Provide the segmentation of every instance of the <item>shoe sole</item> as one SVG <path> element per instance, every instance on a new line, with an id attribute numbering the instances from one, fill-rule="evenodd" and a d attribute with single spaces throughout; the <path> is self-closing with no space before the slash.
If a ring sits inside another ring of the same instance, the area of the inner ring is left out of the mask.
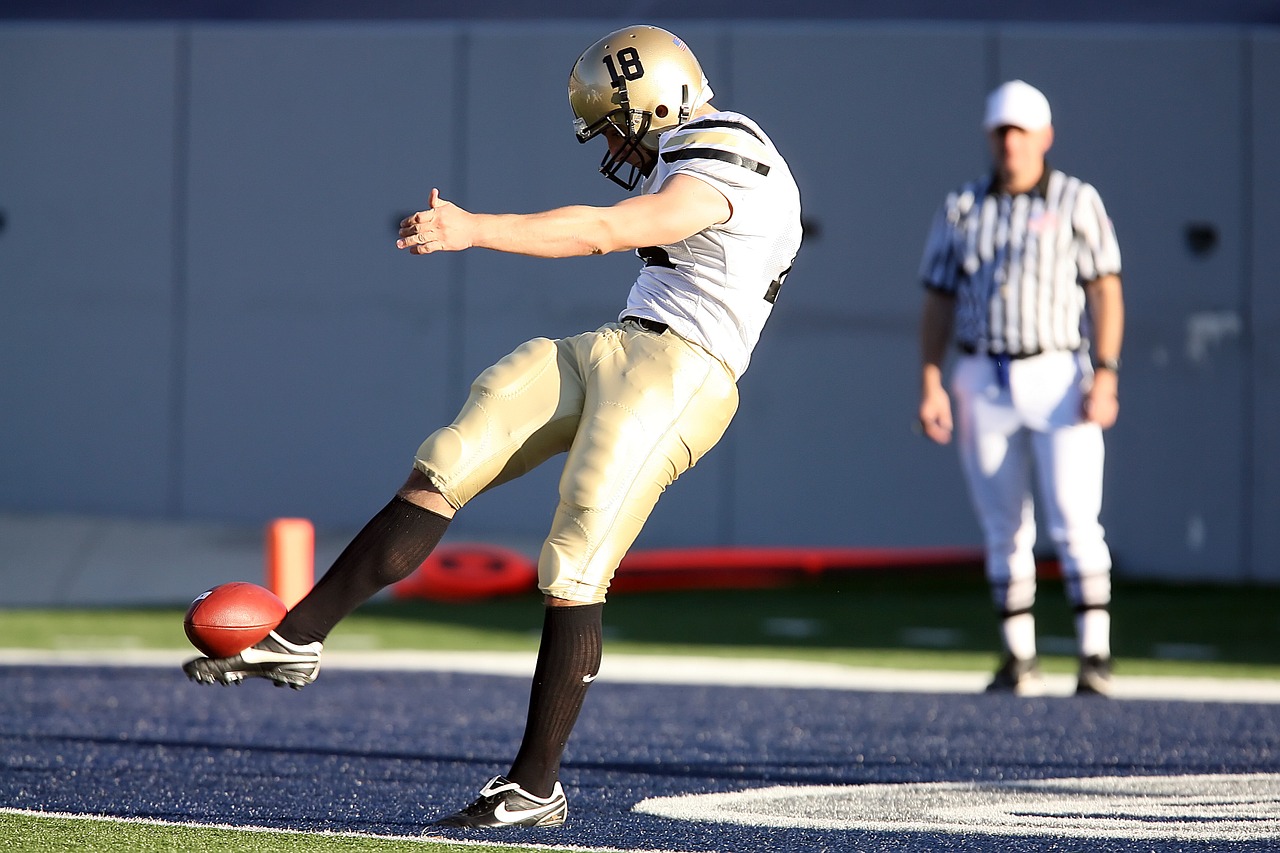
<path id="1" fill-rule="evenodd" d="M 560 811 L 549 814 L 531 823 L 525 821 L 505 822 L 469 822 L 465 820 L 453 820 L 447 818 L 434 822 L 431 826 L 467 829 L 539 828 L 547 828 L 563 826 L 567 817 L 567 808 Z"/>

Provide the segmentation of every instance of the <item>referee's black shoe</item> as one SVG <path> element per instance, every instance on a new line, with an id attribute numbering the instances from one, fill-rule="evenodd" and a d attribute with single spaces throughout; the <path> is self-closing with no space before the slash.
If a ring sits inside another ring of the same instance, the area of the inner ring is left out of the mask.
<path id="1" fill-rule="evenodd" d="M 1079 668 L 1076 695 L 1110 696 L 1112 689 L 1112 664 L 1110 658 L 1098 655 L 1093 655 L 1081 658 Z"/>
<path id="2" fill-rule="evenodd" d="M 1045 691 L 1044 681 L 1040 670 L 1037 657 L 1023 659 L 1008 655 L 1004 660 L 985 690 L 989 693 L 1010 693 L 1020 696 L 1041 696 Z"/>
<path id="3" fill-rule="evenodd" d="M 540 797 L 530 793 L 517 784 L 499 775 L 490 780 L 480 792 L 480 796 L 475 802 L 458 812 L 435 822 L 434 826 L 468 828 L 551 827 L 563 825 L 567 815 L 567 802 L 561 784 L 557 781 L 550 796 Z"/>

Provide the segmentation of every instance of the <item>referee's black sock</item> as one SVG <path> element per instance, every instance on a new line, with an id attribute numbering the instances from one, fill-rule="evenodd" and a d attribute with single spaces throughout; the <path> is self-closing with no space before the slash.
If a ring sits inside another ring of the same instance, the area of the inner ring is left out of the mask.
<path id="1" fill-rule="evenodd" d="M 527 723 L 522 743 L 507 777 L 530 793 L 542 797 L 550 796 L 557 780 L 561 757 L 590 685 L 598 671 L 602 655 L 602 604 L 575 606 L 549 606 L 545 609 L 543 629 L 531 691 Z"/>
<path id="2" fill-rule="evenodd" d="M 312 589 L 286 616 L 276 630 L 286 641 L 301 644 L 324 640 L 335 625 L 383 588 L 407 577 L 420 566 L 442 538 L 451 520 L 396 496 L 366 524 Z"/>

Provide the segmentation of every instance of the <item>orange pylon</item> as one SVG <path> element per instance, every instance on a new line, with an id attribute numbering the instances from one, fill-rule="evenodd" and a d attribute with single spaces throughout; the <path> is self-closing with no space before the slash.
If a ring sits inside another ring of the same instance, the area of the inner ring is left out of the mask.
<path id="1" fill-rule="evenodd" d="M 290 609 L 307 594 L 314 584 L 314 547 L 315 539 L 314 526 L 310 520 L 301 518 L 279 518 L 270 522 L 267 528 L 266 543 L 266 584 L 284 603 Z"/>

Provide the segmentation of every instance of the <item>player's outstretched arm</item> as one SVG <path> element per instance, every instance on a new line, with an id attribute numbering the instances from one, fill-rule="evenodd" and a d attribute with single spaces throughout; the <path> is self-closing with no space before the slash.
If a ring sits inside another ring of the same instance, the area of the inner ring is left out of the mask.
<path id="1" fill-rule="evenodd" d="M 552 258 L 602 254 L 676 242 L 727 219 L 732 211 L 725 196 L 705 182 L 687 176 L 675 176 L 657 193 L 630 197 L 610 207 L 574 205 L 532 214 L 475 214 L 441 198 L 436 188 L 431 191 L 429 209 L 415 213 L 402 222 L 396 247 L 418 255 L 477 247 L 518 254 Z"/>

